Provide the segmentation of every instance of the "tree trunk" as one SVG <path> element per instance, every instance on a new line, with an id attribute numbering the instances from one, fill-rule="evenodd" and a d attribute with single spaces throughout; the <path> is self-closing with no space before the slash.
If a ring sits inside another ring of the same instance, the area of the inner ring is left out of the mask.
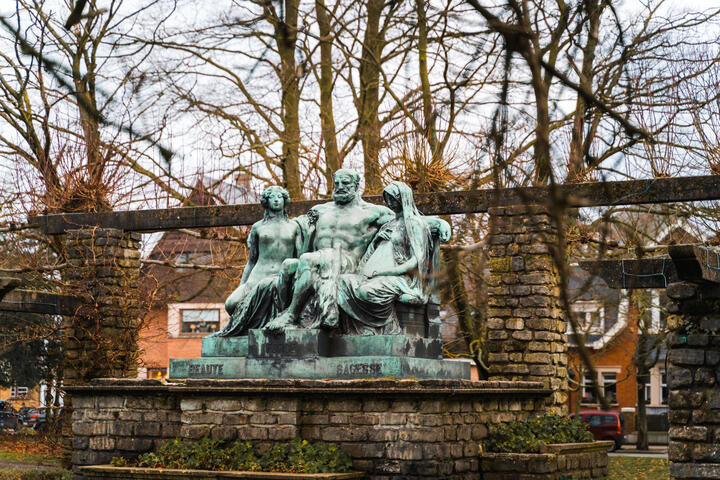
<path id="1" fill-rule="evenodd" d="M 542 68 L 538 56 L 540 54 L 533 51 L 527 58 L 532 74 L 532 85 L 534 93 L 536 106 L 536 122 L 534 151 L 535 163 L 535 182 L 539 184 L 547 184 L 552 176 L 552 172 L 549 137 L 550 133 L 549 105 L 548 90 L 542 76 Z"/>
<path id="2" fill-rule="evenodd" d="M 649 372 L 644 372 L 641 376 L 640 371 L 637 377 L 637 396 L 638 400 L 637 407 L 637 435 L 636 448 L 639 450 L 648 450 L 648 437 L 647 433 L 648 429 L 647 424 L 647 415 L 645 389 L 645 384 L 649 379 Z"/>
<path id="3" fill-rule="evenodd" d="M 593 140 L 585 138 L 585 127 L 587 115 L 587 105 L 583 97 L 578 93 L 577 97 L 572 130 L 567 180 L 571 182 L 580 182 L 585 181 L 583 158 L 587 147 L 586 142 Z M 588 0 L 585 4 L 589 21 L 588 26 L 588 38 L 583 50 L 583 58 L 579 83 L 585 91 L 593 91 L 594 67 L 595 56 L 598 40 L 600 20 L 605 4 L 599 5 L 599 0 Z"/>
<path id="4" fill-rule="evenodd" d="M 379 26 L 383 7 L 385 3 L 384 0 L 368 0 L 367 7 L 367 19 L 360 68 L 360 105 L 358 119 L 358 130 L 363 148 L 365 183 L 365 194 L 375 194 L 380 192 L 382 188 L 379 161 L 380 139 L 380 122 L 378 117 L 379 105 L 379 88 L 380 66 L 382 51 L 384 40 L 380 34 Z"/>
<path id="5" fill-rule="evenodd" d="M 470 306 L 462 275 L 459 268 L 460 262 L 460 253 L 456 250 L 443 250 L 443 260 L 445 264 L 448 277 L 448 288 L 450 295 L 452 305 L 456 312 L 458 320 L 457 325 L 468 346 L 475 339 L 482 338 L 477 325 L 470 313 Z"/>
<path id="6" fill-rule="evenodd" d="M 581 365 L 577 370 L 578 380 L 578 387 L 575 404 L 575 414 L 578 415 L 581 409 L 582 399 L 583 388 L 584 376 L 584 370 Z"/>
<path id="7" fill-rule="evenodd" d="M 324 0 L 316 0 L 316 13 L 320 35 L 320 53 L 321 59 L 319 84 L 320 88 L 320 111 L 322 138 L 324 146 L 326 163 L 325 174 L 328 192 L 332 189 L 333 181 L 333 174 L 341 165 L 337 142 L 332 98 L 333 88 L 332 37 L 330 23 L 326 5 Z"/>
<path id="8" fill-rule="evenodd" d="M 423 133 L 427 140 L 431 151 L 431 162 L 436 163 L 441 159 L 442 153 L 439 148 L 435 124 L 435 116 L 432 103 L 432 95 L 430 87 L 427 63 L 427 19 L 425 7 L 425 0 L 416 0 L 416 10 L 418 18 L 418 63 L 422 94 L 424 125 L 425 130 Z"/>
<path id="9" fill-rule="evenodd" d="M 295 60 L 297 36 L 298 8 L 299 0 L 285 0 L 285 19 L 277 19 L 275 26 L 275 37 L 281 61 L 280 71 L 283 122 L 281 170 L 283 175 L 283 185 L 293 199 L 303 199 L 299 175 L 299 154 L 300 138 L 299 115 L 299 78 Z"/>

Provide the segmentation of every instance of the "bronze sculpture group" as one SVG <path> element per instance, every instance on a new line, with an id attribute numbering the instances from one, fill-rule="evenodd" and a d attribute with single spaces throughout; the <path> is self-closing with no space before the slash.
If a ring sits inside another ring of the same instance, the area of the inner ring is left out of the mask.
<path id="1" fill-rule="evenodd" d="M 438 266 L 439 244 L 450 239 L 450 226 L 440 218 L 421 216 L 415 205 L 411 189 L 403 182 L 392 182 L 383 190 L 383 198 L 387 206 L 373 205 L 362 200 L 359 193 L 359 174 L 353 170 L 341 169 L 334 174 L 334 188 L 331 202 L 315 206 L 307 214 L 289 220 L 286 209 L 290 200 L 287 191 L 277 186 L 266 188 L 260 200 L 265 210 L 264 218 L 253 225 L 248 240 L 250 256 L 239 286 L 227 299 L 226 308 L 232 320 L 215 336 L 241 336 L 256 328 L 276 332 L 289 328 L 321 328 L 332 332 L 366 335 L 399 333 L 399 327 L 393 306 L 398 302 L 417 305 L 427 304 L 433 295 L 433 285 Z"/>

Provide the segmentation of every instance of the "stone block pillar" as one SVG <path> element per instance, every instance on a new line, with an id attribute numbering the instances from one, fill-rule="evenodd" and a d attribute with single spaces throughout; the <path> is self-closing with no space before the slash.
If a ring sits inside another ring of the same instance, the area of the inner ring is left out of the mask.
<path id="1" fill-rule="evenodd" d="M 92 378 L 107 377 L 135 377 L 137 372 L 139 312 L 138 305 L 138 287 L 140 260 L 140 235 L 136 233 L 125 233 L 121 230 L 94 228 L 68 231 L 65 239 L 66 253 L 69 265 L 64 279 L 68 285 L 68 291 L 84 299 L 84 304 L 73 317 L 66 317 L 64 324 L 64 352 L 65 356 L 64 379 L 66 385 L 83 384 Z"/>
<path id="2" fill-rule="evenodd" d="M 546 401 L 547 411 L 562 414 L 567 412 L 567 354 L 566 323 L 560 303 L 558 272 L 551 253 L 558 240 L 556 229 L 546 207 L 535 205 L 515 205 L 490 209 L 491 232 L 488 243 L 490 273 L 488 280 L 487 341 L 489 380 L 509 380 L 540 381 L 554 392 Z"/>
<path id="3" fill-rule="evenodd" d="M 68 265 L 63 280 L 66 285 L 64 292 L 83 299 L 83 303 L 73 316 L 64 316 L 62 328 L 63 368 L 64 387 L 86 384 L 93 378 L 110 377 L 137 377 L 139 313 L 138 304 L 138 289 L 140 258 L 140 234 L 124 232 L 118 229 L 87 228 L 67 231 L 65 238 L 65 248 Z M 72 423 L 73 401 L 67 393 L 64 398 L 63 446 L 64 466 L 70 466 L 73 438 Z"/>
<path id="4" fill-rule="evenodd" d="M 672 301 L 668 308 L 672 315 L 668 320 L 669 326 L 674 327 L 674 332 L 668 337 L 669 359 L 668 372 L 669 402 L 669 456 L 671 477 L 679 479 L 697 479 L 720 478 L 720 285 L 697 285 L 685 283 L 676 283 L 668 286 L 667 295 Z"/>

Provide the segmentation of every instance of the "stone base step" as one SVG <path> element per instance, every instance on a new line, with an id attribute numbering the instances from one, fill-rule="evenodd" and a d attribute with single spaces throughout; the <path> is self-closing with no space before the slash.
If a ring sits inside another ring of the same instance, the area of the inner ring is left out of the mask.
<path id="1" fill-rule="evenodd" d="M 190 359 L 170 359 L 169 378 L 241 379 L 246 378 L 347 379 L 392 377 L 396 378 L 439 379 L 470 379 L 470 362 L 459 360 L 446 360 L 381 356 L 359 356 L 353 357 L 290 358 L 282 359 L 234 357 L 209 357 Z"/>
<path id="2" fill-rule="evenodd" d="M 330 337 L 322 330 L 308 329 L 290 329 L 278 334 L 272 334 L 259 330 L 251 330 L 248 336 L 240 337 L 205 337 L 202 341 L 202 357 L 228 357 L 273 358 L 281 359 L 288 358 L 367 356 L 411 357 L 433 359 L 442 359 L 443 347 L 442 340 L 405 335 L 383 335 L 369 336 L 349 335 Z"/>

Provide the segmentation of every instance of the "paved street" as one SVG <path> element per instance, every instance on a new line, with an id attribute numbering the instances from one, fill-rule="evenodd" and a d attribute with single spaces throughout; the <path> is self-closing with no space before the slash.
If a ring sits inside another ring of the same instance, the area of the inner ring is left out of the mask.
<path id="1" fill-rule="evenodd" d="M 611 456 L 630 456 L 639 457 L 662 458 L 667 458 L 667 445 L 651 445 L 648 451 L 640 451 L 634 448 L 634 445 L 624 445 L 620 450 L 610 453 Z"/>

